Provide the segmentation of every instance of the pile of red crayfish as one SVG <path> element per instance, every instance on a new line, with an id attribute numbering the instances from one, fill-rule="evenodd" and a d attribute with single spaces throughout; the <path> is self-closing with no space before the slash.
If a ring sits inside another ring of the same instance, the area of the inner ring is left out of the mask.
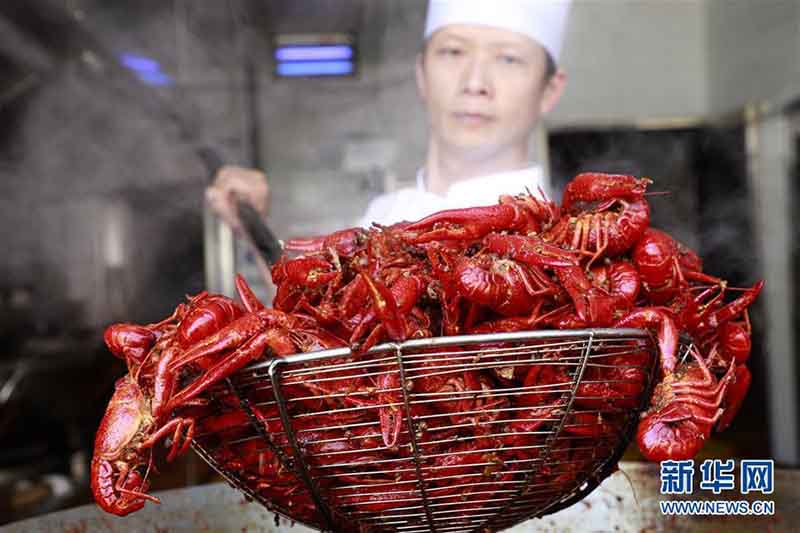
<path id="1" fill-rule="evenodd" d="M 292 454 L 271 392 L 247 414 L 230 395 L 225 416 L 210 407 L 209 392 L 242 367 L 264 358 L 343 347 L 352 349 L 347 361 L 369 361 L 368 349 L 384 342 L 429 337 L 547 329 L 636 328 L 653 331 L 658 347 L 657 382 L 648 408 L 641 416 L 635 440 L 649 461 L 695 457 L 713 429 L 726 429 L 740 408 L 752 379 L 746 363 L 750 353 L 751 329 L 747 311 L 763 287 L 763 280 L 746 289 L 731 288 L 726 281 L 703 272 L 700 256 L 662 231 L 650 227 L 650 208 L 645 195 L 650 179 L 585 172 L 566 186 L 560 206 L 531 194 L 501 197 L 496 205 L 438 212 L 419 221 L 344 230 L 322 237 L 287 241 L 285 254 L 271 270 L 277 292 L 271 309 L 258 300 L 241 277 L 236 279 L 240 302 L 207 292 L 191 297 L 163 321 L 150 325 L 115 324 L 106 329 L 105 340 L 112 353 L 125 360 L 129 373 L 120 379 L 97 434 L 91 476 L 95 500 L 106 511 L 123 516 L 157 499 L 147 493 L 154 446 L 162 440 L 169 444 L 168 461 L 185 451 L 196 435 L 223 434 L 228 438 L 213 459 L 300 519 L 320 522 L 313 501 L 296 474 L 278 459 Z M 414 393 L 439 400 L 413 403 L 411 417 L 427 420 L 416 436 L 439 476 L 428 478 L 427 487 L 440 503 L 458 509 L 473 492 L 497 496 L 504 483 L 521 478 L 518 471 L 539 452 L 537 432 L 561 416 L 567 399 L 546 386 L 575 379 L 554 351 L 545 364 L 515 364 L 425 373 L 433 364 L 421 356 L 408 363 Z M 333 508 L 357 505 L 361 511 L 381 513 L 407 504 L 407 493 L 417 488 L 414 469 L 376 469 L 371 474 L 355 473 L 345 465 L 387 461 L 409 454 L 409 434 L 404 428 L 402 386 L 398 372 L 349 372 L 344 365 L 327 381 L 286 377 L 282 393 L 302 399 L 290 403 L 293 431 L 311 469 L 327 469 L 317 482 Z M 623 418 L 612 413 L 637 409 L 647 378 L 642 362 L 648 353 L 635 349 L 608 355 L 603 365 L 587 367 L 573 403 L 579 408 L 609 411 L 608 416 L 572 411 L 562 439 L 550 444 L 548 460 L 536 471 L 537 478 L 572 488 L 579 470 L 594 458 L 590 448 L 575 446 L 572 439 L 595 438 L 618 431 Z M 264 449 L 256 440 L 238 439 L 255 415 L 273 445 Z M 344 480 L 357 489 L 344 496 L 333 489 Z M 449 486 L 457 475 L 471 475 L 474 482 Z M 320 368 L 344 362 L 341 358 L 315 364 Z M 499 393 L 540 388 L 537 393 Z M 570 463 L 572 471 L 552 466 Z M 690 348 L 679 355 L 679 343 Z M 393 482 L 394 491 L 379 488 Z"/>

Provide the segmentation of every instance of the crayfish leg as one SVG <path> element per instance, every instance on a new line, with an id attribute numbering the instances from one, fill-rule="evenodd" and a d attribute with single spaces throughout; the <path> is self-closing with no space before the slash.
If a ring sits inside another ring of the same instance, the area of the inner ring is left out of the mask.
<path id="1" fill-rule="evenodd" d="M 255 360 L 262 356 L 273 340 L 273 336 L 280 333 L 275 328 L 260 333 L 250 339 L 233 353 L 225 357 L 177 394 L 169 401 L 168 408 L 170 410 L 182 405 L 188 400 L 192 399 L 210 387 L 234 373 L 250 362 Z"/>
<path id="2" fill-rule="evenodd" d="M 265 308 L 264 304 L 258 299 L 245 279 L 241 274 L 237 274 L 235 280 L 236 289 L 239 296 L 247 311 L 252 312 L 258 311 Z"/>

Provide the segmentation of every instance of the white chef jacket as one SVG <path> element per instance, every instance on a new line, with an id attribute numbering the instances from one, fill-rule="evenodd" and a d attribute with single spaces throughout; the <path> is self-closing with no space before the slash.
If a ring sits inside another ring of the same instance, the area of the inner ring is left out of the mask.
<path id="1" fill-rule="evenodd" d="M 414 221 L 441 210 L 478 206 L 494 205 L 501 194 L 520 194 L 529 190 L 536 195 L 539 188 L 549 195 L 549 188 L 545 182 L 544 175 L 539 165 L 532 165 L 523 169 L 492 174 L 457 182 L 451 185 L 443 195 L 432 193 L 427 190 L 423 169 L 417 172 L 415 187 L 406 187 L 391 193 L 384 194 L 371 201 L 365 214 L 357 222 L 357 226 L 368 227 L 374 222 L 384 225 L 388 225 L 405 220 Z"/>

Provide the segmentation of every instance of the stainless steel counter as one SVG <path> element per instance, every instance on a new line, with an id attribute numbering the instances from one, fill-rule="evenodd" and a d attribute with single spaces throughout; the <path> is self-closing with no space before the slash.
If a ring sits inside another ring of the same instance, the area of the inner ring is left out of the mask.
<path id="1" fill-rule="evenodd" d="M 718 497 L 709 491 L 697 491 L 699 481 L 695 478 L 695 495 L 681 499 L 770 500 L 775 501 L 775 515 L 763 517 L 717 516 L 693 517 L 670 517 L 661 515 L 658 501 L 668 499 L 659 494 L 660 483 L 659 466 L 654 464 L 621 463 L 621 470 L 609 478 L 587 498 L 575 505 L 556 514 L 526 522 L 507 531 L 515 533 L 530 532 L 595 532 L 599 531 L 642 532 L 665 531 L 718 532 L 724 529 L 725 533 L 761 531 L 797 531 L 800 526 L 800 470 L 776 470 L 774 494 L 766 496 L 760 494 L 741 496 L 737 490 L 722 492 Z M 149 504 L 139 512 L 123 518 L 108 515 L 92 504 L 0 527 L 1 533 L 56 532 L 119 532 L 126 531 L 149 532 L 182 531 L 217 532 L 276 532 L 307 533 L 313 530 L 297 525 L 292 525 L 285 519 L 276 520 L 276 516 L 255 503 L 247 504 L 239 493 L 222 483 L 160 492 L 162 506 Z"/>

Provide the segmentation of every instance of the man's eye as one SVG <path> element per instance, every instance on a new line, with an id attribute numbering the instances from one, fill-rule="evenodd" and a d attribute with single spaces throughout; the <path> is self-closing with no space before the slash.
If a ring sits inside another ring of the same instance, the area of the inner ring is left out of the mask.
<path id="1" fill-rule="evenodd" d="M 462 54 L 462 50 L 458 48 L 454 47 L 444 47 L 439 49 L 440 56 L 441 55 L 448 56 L 452 56 L 454 57 L 459 56 Z"/>
<path id="2" fill-rule="evenodd" d="M 521 64 L 522 62 L 521 58 L 517 56 L 508 54 L 501 54 L 499 57 L 500 61 L 506 64 Z"/>

